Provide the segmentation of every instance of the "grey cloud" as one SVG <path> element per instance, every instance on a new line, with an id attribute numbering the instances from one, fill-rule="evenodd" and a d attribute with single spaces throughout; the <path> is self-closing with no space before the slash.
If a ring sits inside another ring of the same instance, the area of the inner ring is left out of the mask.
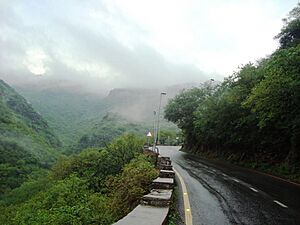
<path id="1" fill-rule="evenodd" d="M 110 12 L 107 8 L 104 2 L 99 1 L 94 5 L 95 1 L 88 2 L 84 1 L 65 1 L 59 5 L 53 1 L 32 1 L 23 2 L 16 1 L 1 3 L 0 27 L 4 32 L 0 37 L 0 76 L 9 76 L 13 82 L 13 75 L 30 79 L 29 73 L 23 64 L 24 58 L 26 55 L 26 50 L 31 47 L 38 47 L 42 49 L 50 59 L 45 63 L 49 69 L 44 76 L 50 79 L 71 79 L 80 82 L 88 83 L 92 81 L 93 85 L 103 86 L 103 88 L 124 87 L 129 87 L 153 85 L 153 81 L 158 85 L 162 86 L 184 82 L 195 81 L 202 81 L 206 79 L 205 74 L 193 65 L 183 65 L 172 63 L 165 59 L 159 52 L 147 45 L 141 43 L 138 39 L 134 47 L 130 48 L 121 43 L 111 30 L 110 25 L 100 20 L 95 24 L 90 24 L 86 16 L 89 9 L 96 9 L 98 13 L 108 16 Z M 87 71 L 79 71 L 73 68 L 69 65 L 64 64 L 61 53 L 64 53 L 76 61 L 102 65 L 103 64 L 107 65 L 115 75 L 115 78 L 110 79 L 102 78 L 96 79 Z M 133 34 L 137 36 L 143 32 L 143 28 L 139 28 L 136 24 L 128 24 L 135 30 Z M 120 20 L 124 19 L 123 15 L 119 14 Z"/>

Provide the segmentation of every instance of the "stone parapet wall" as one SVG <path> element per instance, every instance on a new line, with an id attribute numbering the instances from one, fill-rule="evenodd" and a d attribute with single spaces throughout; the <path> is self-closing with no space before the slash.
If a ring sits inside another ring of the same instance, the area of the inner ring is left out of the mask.
<path id="1" fill-rule="evenodd" d="M 164 157 L 157 155 L 157 166 L 160 170 L 159 177 L 154 180 L 151 185 L 152 189 L 149 194 L 143 196 L 141 200 L 139 205 L 131 212 L 126 216 L 114 224 L 116 225 L 161 225 L 166 223 L 167 217 L 169 212 L 169 208 L 173 191 L 175 174 L 172 167 L 172 163 L 169 157 Z"/>

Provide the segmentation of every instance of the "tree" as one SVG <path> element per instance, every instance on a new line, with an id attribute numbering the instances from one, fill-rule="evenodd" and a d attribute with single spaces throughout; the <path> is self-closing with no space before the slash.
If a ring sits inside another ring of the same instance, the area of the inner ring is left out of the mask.
<path id="1" fill-rule="evenodd" d="M 89 187 L 95 191 L 103 191 L 105 180 L 108 175 L 115 175 L 119 173 L 122 169 L 124 165 L 130 162 L 137 154 L 142 153 L 143 147 L 143 140 L 131 134 L 127 134 L 120 137 L 111 142 L 107 147 L 103 148 L 95 148 L 87 149 L 82 152 L 78 155 L 74 155 L 69 157 L 62 157 L 58 162 L 52 169 L 54 179 L 64 179 L 68 177 L 73 174 L 75 174 L 80 177 L 87 179 L 89 184 Z"/>
<path id="2" fill-rule="evenodd" d="M 261 80 L 260 67 L 257 67 L 252 64 L 247 64 L 238 71 L 224 81 L 220 87 L 215 92 L 199 105 L 194 114 L 196 118 L 194 122 L 195 129 L 197 140 L 198 148 L 206 150 L 210 150 L 214 151 L 218 150 L 227 151 L 244 151 L 248 153 L 253 150 L 252 143 L 257 136 L 257 130 L 255 117 L 249 109 L 242 107 L 242 103 L 247 97 L 253 87 Z"/>
<path id="3" fill-rule="evenodd" d="M 194 88 L 186 90 L 179 94 L 173 99 L 169 101 L 165 109 L 165 118 L 169 121 L 171 121 L 177 124 L 179 128 L 181 128 L 186 139 L 185 144 L 188 145 L 194 141 L 195 141 L 194 128 L 194 124 L 195 118 L 194 113 L 197 108 L 212 92 L 212 88 L 208 87 L 209 88 Z M 186 146 L 188 148 L 192 146 Z"/>
<path id="4" fill-rule="evenodd" d="M 287 150 L 289 153 L 287 159 L 290 162 L 296 162 L 299 156 L 299 142 L 300 138 L 299 134 L 300 124 L 299 125 L 300 117 L 300 75 L 300 45 L 286 49 L 281 49 L 275 52 L 268 60 L 264 69 L 265 79 L 255 86 L 252 91 L 251 94 L 245 102 L 245 105 L 251 108 L 258 116 L 259 120 L 258 124 L 260 128 L 268 131 L 265 138 L 270 138 L 271 141 L 277 145 L 278 153 L 285 155 Z"/>
<path id="5" fill-rule="evenodd" d="M 88 189 L 85 181 L 73 175 L 68 178 L 57 182 L 57 183 L 47 190 L 38 194 L 31 199 L 20 206 L 15 212 L 14 218 L 10 222 L 9 224 L 62 224 L 60 225 L 69 224 L 111 224 L 113 221 L 106 206 L 107 204 L 107 199 L 105 196 L 95 193 Z"/>
<path id="6" fill-rule="evenodd" d="M 121 218 L 128 214 L 131 210 L 139 204 L 140 199 L 143 195 L 149 191 L 149 186 L 154 178 L 158 176 L 158 172 L 148 158 L 144 155 L 140 155 L 134 159 L 123 168 L 122 173 L 115 177 L 111 177 L 106 181 L 109 187 L 110 193 L 110 201 L 109 206 L 112 212 L 113 216 L 116 220 Z"/>
<path id="7" fill-rule="evenodd" d="M 280 44 L 282 48 L 286 48 L 290 47 L 295 46 L 300 43 L 300 3 L 298 3 L 298 5 L 291 11 L 290 12 L 287 18 L 283 19 L 284 25 L 280 32 L 275 38 L 279 39 Z"/>

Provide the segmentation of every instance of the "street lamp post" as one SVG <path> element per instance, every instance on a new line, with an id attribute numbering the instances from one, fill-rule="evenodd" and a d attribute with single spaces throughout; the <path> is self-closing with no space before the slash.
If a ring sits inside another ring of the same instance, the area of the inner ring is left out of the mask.
<path id="1" fill-rule="evenodd" d="M 153 147 L 152 145 L 153 148 L 155 144 L 154 143 L 155 143 L 156 135 L 156 111 L 153 111 Z M 155 149 L 152 150 L 155 151 Z"/>
<path id="2" fill-rule="evenodd" d="M 159 127 L 160 117 L 160 112 L 161 106 L 162 96 L 167 94 L 165 93 L 167 92 L 161 92 L 160 94 L 160 98 L 157 118 L 157 125 L 156 136 L 154 144 L 153 148 L 154 146 L 154 152 L 156 148 L 156 147 L 158 143 L 159 136 L 159 132 L 160 126 Z"/>

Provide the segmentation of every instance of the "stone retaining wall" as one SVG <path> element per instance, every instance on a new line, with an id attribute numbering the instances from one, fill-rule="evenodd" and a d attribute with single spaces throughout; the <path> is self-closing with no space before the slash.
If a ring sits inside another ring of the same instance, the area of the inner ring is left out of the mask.
<path id="1" fill-rule="evenodd" d="M 169 209 L 174 186 L 174 182 L 175 174 L 173 170 L 171 161 L 169 157 L 162 157 L 158 155 L 157 158 L 157 166 L 160 170 L 159 177 L 154 180 L 151 185 L 152 189 L 149 194 L 143 196 L 141 200 L 139 205 L 131 212 L 126 216 L 114 224 L 116 225 L 161 225 L 166 223 L 167 216 L 169 212 Z"/>

